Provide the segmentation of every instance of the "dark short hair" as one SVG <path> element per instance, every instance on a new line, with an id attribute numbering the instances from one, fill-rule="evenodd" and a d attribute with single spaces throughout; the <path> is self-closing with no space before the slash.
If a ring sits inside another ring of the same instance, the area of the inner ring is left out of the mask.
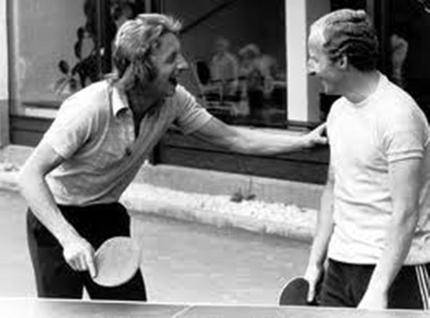
<path id="1" fill-rule="evenodd" d="M 312 26 L 312 28 L 320 28 L 323 38 L 323 49 L 328 56 L 332 61 L 336 61 L 343 56 L 347 57 L 349 63 L 357 69 L 361 71 L 368 71 L 375 70 L 377 66 L 377 62 L 379 54 L 379 45 L 375 30 L 368 15 L 362 10 L 341 9 L 330 13 L 320 18 Z"/>

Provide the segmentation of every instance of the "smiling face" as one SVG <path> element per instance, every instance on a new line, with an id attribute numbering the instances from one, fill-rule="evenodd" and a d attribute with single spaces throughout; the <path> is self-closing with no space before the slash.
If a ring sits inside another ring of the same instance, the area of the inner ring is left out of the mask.
<path id="1" fill-rule="evenodd" d="M 340 60 L 336 61 L 331 61 L 323 49 L 323 37 L 321 32 L 317 29 L 311 29 L 308 44 L 308 51 L 309 55 L 308 60 L 308 73 L 319 78 L 323 87 L 324 93 L 336 95 L 336 94 L 343 95 L 341 90 L 345 71 L 341 64 L 344 63 Z"/>
<path id="2" fill-rule="evenodd" d="M 151 94 L 160 98 L 160 99 L 174 95 L 177 84 L 177 79 L 181 71 L 189 67 L 181 52 L 181 48 L 179 40 L 173 33 L 166 33 L 161 37 L 159 46 L 154 49 L 151 57 L 151 63 L 154 69 L 155 78 L 148 84 L 147 89 L 151 90 Z"/>

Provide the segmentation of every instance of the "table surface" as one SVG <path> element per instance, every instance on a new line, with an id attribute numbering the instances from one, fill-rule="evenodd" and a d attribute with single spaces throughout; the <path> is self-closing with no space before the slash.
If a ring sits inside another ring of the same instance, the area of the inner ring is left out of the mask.
<path id="1" fill-rule="evenodd" d="M 141 317 L 192 318 L 196 317 L 203 318 L 209 317 L 236 318 L 274 318 L 278 317 L 299 318 L 311 317 L 320 318 L 339 318 L 343 317 L 354 318 L 410 318 L 429 317 L 430 313 L 422 311 L 391 310 L 381 311 L 367 311 L 352 309 L 344 309 L 282 306 L 282 307 L 235 305 L 228 306 L 224 305 L 184 304 L 159 304 L 132 302 L 117 302 L 77 300 L 53 300 L 29 298 L 2 298 L 0 302 L 0 317 L 7 317 L 11 318 L 18 317 L 22 318 L 31 317 L 57 318 L 92 317 Z"/>

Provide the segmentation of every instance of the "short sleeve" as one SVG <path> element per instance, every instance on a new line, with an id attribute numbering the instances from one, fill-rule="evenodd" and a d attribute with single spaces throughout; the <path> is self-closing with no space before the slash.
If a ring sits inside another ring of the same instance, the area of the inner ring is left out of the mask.
<path id="1" fill-rule="evenodd" d="M 333 126 L 336 121 L 340 109 L 342 109 L 343 98 L 340 98 L 333 102 L 333 103 L 327 115 L 326 123 L 327 125 L 327 134 L 330 141 L 330 137 L 333 133 Z"/>
<path id="2" fill-rule="evenodd" d="M 50 127 L 45 134 L 41 142 L 47 143 L 53 148 L 56 153 L 65 159 L 69 158 L 89 139 L 93 120 L 93 115 L 91 111 L 88 107 L 82 107 L 88 105 L 80 105 L 74 102 L 73 98 L 65 101 L 60 108 L 55 119 Z"/>
<path id="3" fill-rule="evenodd" d="M 419 110 L 408 107 L 402 107 L 402 110 L 394 110 L 388 114 L 385 114 L 383 139 L 383 144 L 384 152 L 386 153 L 388 162 L 417 158 L 423 158 L 428 141 L 428 126 L 423 114 Z"/>
<path id="4" fill-rule="evenodd" d="M 200 128 L 209 121 L 213 116 L 207 112 L 207 110 L 202 107 L 190 93 L 181 86 L 179 84 L 174 95 L 174 101 L 177 111 L 175 123 L 182 130 L 184 134 L 188 134 Z"/>

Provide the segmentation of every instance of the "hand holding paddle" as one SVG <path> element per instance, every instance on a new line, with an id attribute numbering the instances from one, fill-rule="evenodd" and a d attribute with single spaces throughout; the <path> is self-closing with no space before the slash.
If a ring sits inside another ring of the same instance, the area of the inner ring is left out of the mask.
<path id="1" fill-rule="evenodd" d="M 320 285 L 321 285 L 324 272 L 324 270 L 322 266 L 312 266 L 308 265 L 304 277 L 307 281 L 309 285 L 309 289 L 307 295 L 307 301 L 310 303 L 314 302 L 318 292 Z"/>
<path id="2" fill-rule="evenodd" d="M 63 244 L 63 255 L 66 261 L 73 270 L 78 271 L 89 271 L 91 277 L 95 277 L 97 274 L 97 268 L 94 261 L 94 250 L 90 243 L 81 237 L 77 236 Z"/>

